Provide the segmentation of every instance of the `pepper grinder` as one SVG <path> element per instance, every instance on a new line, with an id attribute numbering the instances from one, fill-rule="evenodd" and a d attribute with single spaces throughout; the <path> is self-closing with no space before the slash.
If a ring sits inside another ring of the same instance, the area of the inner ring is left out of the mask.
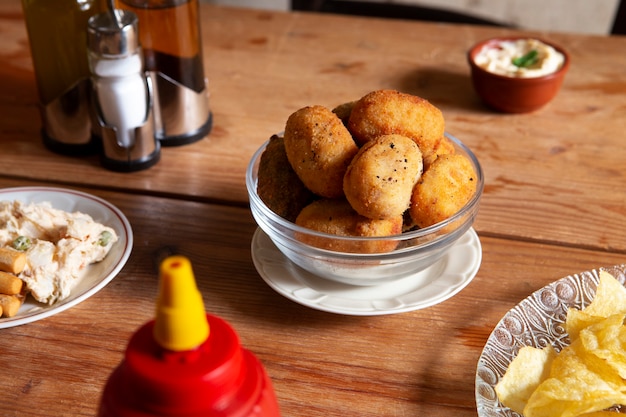
<path id="1" fill-rule="evenodd" d="M 242 347 L 235 331 L 224 319 L 205 312 L 201 294 L 197 288 L 190 261 L 186 257 L 177 255 L 166 258 L 160 266 L 160 277 L 155 319 L 144 324 L 130 339 L 123 360 L 110 376 L 104 388 L 97 416 L 102 417 L 280 417 L 279 407 L 271 382 L 262 364 L 254 354 Z"/>
<path id="2" fill-rule="evenodd" d="M 60 154 L 75 155 L 95 154 L 99 150 L 97 125 L 93 124 L 93 116 L 90 103 L 91 83 L 86 51 L 86 25 L 90 17 L 107 9 L 103 0 L 22 0 L 22 4 L 38 91 L 42 125 L 41 133 L 44 145 L 49 149 Z"/>
<path id="3" fill-rule="evenodd" d="M 152 92 L 152 79 L 144 73 L 142 53 L 138 38 L 138 18 L 133 12 L 115 9 L 111 1 L 109 11 L 92 16 L 88 22 L 88 53 L 93 82 L 93 105 L 102 134 L 102 165 L 111 170 L 127 172 L 149 168 L 160 160 L 160 144 L 156 138 L 154 130 L 155 126 Z"/>
<path id="4" fill-rule="evenodd" d="M 212 127 L 212 114 L 209 107 L 208 83 L 204 73 L 201 40 L 198 0 L 117 0 L 118 7 L 136 12 L 140 23 L 140 38 L 144 53 L 146 69 L 154 74 L 156 97 L 155 104 L 157 137 L 163 146 L 176 146 L 192 143 L 201 139 L 208 135 Z"/>

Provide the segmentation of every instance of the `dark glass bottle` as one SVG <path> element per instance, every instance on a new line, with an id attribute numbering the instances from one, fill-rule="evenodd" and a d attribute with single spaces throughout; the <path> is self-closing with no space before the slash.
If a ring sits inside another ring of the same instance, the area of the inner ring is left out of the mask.
<path id="1" fill-rule="evenodd" d="M 45 144 L 52 150 L 67 154 L 76 154 L 91 153 L 97 150 L 90 108 L 90 73 L 87 57 L 87 22 L 90 17 L 106 10 L 105 0 L 21 0 L 24 13 L 39 96 L 43 125 L 42 134 Z"/>
<path id="2" fill-rule="evenodd" d="M 143 48 L 146 70 L 156 74 L 157 136 L 164 146 L 190 143 L 203 138 L 210 132 L 212 121 L 208 100 L 207 84 L 204 72 L 201 39 L 198 0 L 118 0 L 118 8 L 131 10 L 138 16 L 140 39 Z"/>

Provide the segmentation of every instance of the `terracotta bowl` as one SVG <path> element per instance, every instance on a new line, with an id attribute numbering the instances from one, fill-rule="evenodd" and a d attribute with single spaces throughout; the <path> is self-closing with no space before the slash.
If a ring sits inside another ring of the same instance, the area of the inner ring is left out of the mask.
<path id="1" fill-rule="evenodd" d="M 488 106 L 499 111 L 509 113 L 526 113 L 534 111 L 542 107 L 552 100 L 559 91 L 570 64 L 570 57 L 564 49 L 553 43 L 533 37 L 552 47 L 564 55 L 564 63 L 557 71 L 543 76 L 531 78 L 523 78 L 494 74 L 478 66 L 475 62 L 475 58 L 484 46 L 495 45 L 503 41 L 511 41 L 530 38 L 526 37 L 507 37 L 493 38 L 479 42 L 470 49 L 467 55 L 468 62 L 470 66 L 473 85 L 477 93 Z"/>

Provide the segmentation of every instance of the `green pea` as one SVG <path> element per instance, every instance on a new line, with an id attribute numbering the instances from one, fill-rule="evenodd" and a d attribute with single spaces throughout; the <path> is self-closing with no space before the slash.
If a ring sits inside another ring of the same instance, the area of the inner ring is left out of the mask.
<path id="1" fill-rule="evenodd" d="M 112 234 L 108 231 L 103 231 L 100 235 L 98 240 L 98 244 L 101 246 L 107 246 L 111 240 L 112 238 Z"/>
<path id="2" fill-rule="evenodd" d="M 25 251 L 29 249 L 30 248 L 32 244 L 31 239 L 25 236 L 18 236 L 18 237 L 14 239 L 11 245 L 13 248 L 19 251 Z"/>

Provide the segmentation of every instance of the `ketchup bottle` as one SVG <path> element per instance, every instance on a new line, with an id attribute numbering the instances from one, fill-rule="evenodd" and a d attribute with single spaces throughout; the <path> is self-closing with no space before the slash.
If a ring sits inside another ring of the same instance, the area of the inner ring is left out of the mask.
<path id="1" fill-rule="evenodd" d="M 145 324 L 131 337 L 123 360 L 110 376 L 103 393 L 97 417 L 280 417 L 279 408 L 271 382 L 259 360 L 250 352 L 241 346 L 236 332 L 225 320 L 205 312 L 201 294 L 197 289 L 190 261 L 182 256 L 173 256 L 164 260 L 160 267 L 160 286 L 155 319 Z"/>

